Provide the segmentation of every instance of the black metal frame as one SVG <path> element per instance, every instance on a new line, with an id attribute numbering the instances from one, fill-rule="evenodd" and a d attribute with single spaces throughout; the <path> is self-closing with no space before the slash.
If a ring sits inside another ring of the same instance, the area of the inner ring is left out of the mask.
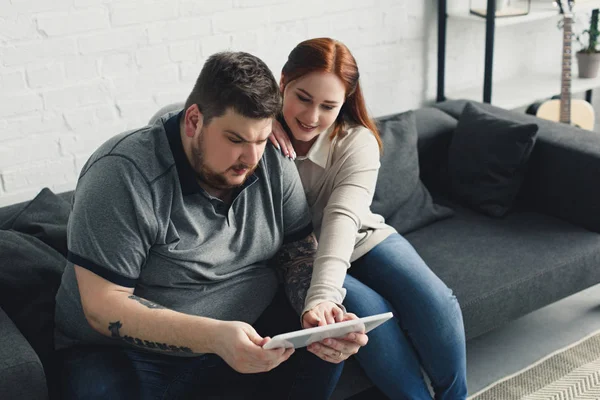
<path id="1" fill-rule="evenodd" d="M 445 59 L 446 45 L 447 23 L 447 0 L 439 0 L 438 15 L 438 68 L 437 99 L 438 102 L 445 100 Z M 490 103 L 492 94 L 492 77 L 494 45 L 495 23 L 495 15 L 492 13 L 486 13 L 486 31 L 485 54 L 485 65 L 483 95 L 483 102 Z M 495 10 L 496 0 L 487 0 L 487 9 Z"/>
<path id="2" fill-rule="evenodd" d="M 437 103 L 446 100 L 444 91 L 445 89 L 445 63 L 447 20 L 447 7 L 446 0 L 440 0 L 438 10 L 438 60 L 437 93 Z"/>
<path id="3" fill-rule="evenodd" d="M 486 27 L 485 56 L 484 88 L 483 86 L 483 103 L 491 103 L 492 93 L 492 77 L 495 31 L 495 12 L 489 12 L 489 10 L 496 10 L 496 0 L 487 0 Z"/>

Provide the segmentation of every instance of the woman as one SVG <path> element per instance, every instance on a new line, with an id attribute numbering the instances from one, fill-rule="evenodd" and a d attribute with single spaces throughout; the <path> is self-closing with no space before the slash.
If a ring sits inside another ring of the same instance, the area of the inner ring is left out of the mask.
<path id="1" fill-rule="evenodd" d="M 282 118 L 275 125 L 270 139 L 288 156 L 295 159 L 311 210 L 314 228 L 319 241 L 311 285 L 304 309 L 315 311 L 315 305 L 327 300 L 344 306 L 360 317 L 388 311 L 394 312 L 394 323 L 388 322 L 369 333 L 369 343 L 355 355 L 363 369 L 375 385 L 391 399 L 431 399 L 421 368 L 429 375 L 436 399 L 465 399 L 467 395 L 465 341 L 462 315 L 458 303 L 451 290 L 430 270 L 411 245 L 379 216 L 370 211 L 378 172 L 381 143 L 376 126 L 367 113 L 359 81 L 359 73 L 355 60 L 345 45 L 328 37 L 304 41 L 292 50 L 282 71 L 280 86 L 284 100 Z M 334 320 L 322 310 L 321 316 L 330 324 Z"/>

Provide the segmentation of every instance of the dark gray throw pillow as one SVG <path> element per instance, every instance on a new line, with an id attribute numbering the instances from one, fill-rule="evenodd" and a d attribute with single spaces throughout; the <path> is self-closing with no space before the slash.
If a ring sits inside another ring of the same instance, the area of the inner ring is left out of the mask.
<path id="1" fill-rule="evenodd" d="M 420 179 L 419 162 L 417 145 L 418 137 L 414 112 L 410 111 L 377 121 L 383 145 L 383 153 L 373 201 L 371 207 L 372 211 L 383 216 L 388 224 L 392 226 L 401 234 L 405 234 L 442 219 L 450 217 L 454 214 L 452 209 L 434 203 L 429 192 Z"/>
<path id="2" fill-rule="evenodd" d="M 448 161 L 448 171 L 452 195 L 471 208 L 491 216 L 502 217 L 511 209 L 524 179 L 528 160 L 534 145 L 538 127 L 536 123 L 523 123 L 497 117 L 477 107 L 471 103 L 467 103 L 460 117 L 449 148 Z"/>
<path id="3" fill-rule="evenodd" d="M 66 257 L 67 253 L 67 235 L 66 230 L 71 208 L 70 203 L 60 196 L 55 194 L 49 188 L 44 188 L 39 192 L 37 196 L 23 207 L 11 220 L 7 225 L 0 227 L 0 229 L 10 229 L 33 236 L 50 246 Z"/>
<path id="4" fill-rule="evenodd" d="M 69 202 L 45 188 L 30 202 L 6 209 L 15 211 L 14 215 L 10 216 L 0 228 L 0 306 L 11 319 L 34 349 L 44 367 L 50 398 L 59 398 L 57 394 L 58 370 L 54 362 L 54 318 L 55 298 L 66 263 L 66 229 L 70 208 Z"/>
<path id="5" fill-rule="evenodd" d="M 50 399 L 58 399 L 57 391 L 58 373 L 54 355 L 54 318 L 55 298 L 67 260 L 57 251 L 37 238 L 23 233 L 10 230 L 0 230 L 0 307 L 4 310 L 30 344 L 38 356 L 44 368 Z"/>
<path id="6" fill-rule="evenodd" d="M 50 354 L 53 344 L 54 315 L 55 297 L 67 261 L 61 254 L 35 237 L 19 232 L 8 230 L 0 230 L 0 253 L 2 257 L 0 264 L 0 306 L 6 313 L 32 345 L 40 357 L 44 361 L 42 356 Z"/>

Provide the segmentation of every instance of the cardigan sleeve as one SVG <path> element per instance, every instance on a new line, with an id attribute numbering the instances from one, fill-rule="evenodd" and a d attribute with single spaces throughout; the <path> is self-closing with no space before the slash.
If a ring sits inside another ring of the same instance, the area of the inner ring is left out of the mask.
<path id="1" fill-rule="evenodd" d="M 344 281 L 356 243 L 362 228 L 362 220 L 371 213 L 370 209 L 380 163 L 380 156 L 378 144 L 374 136 L 365 127 L 351 132 L 358 137 L 348 138 L 348 142 L 334 149 L 339 155 L 335 154 L 335 161 L 330 168 L 338 168 L 333 181 L 333 188 L 324 208 L 317 253 L 313 268 L 313 273 L 303 312 L 310 310 L 323 301 L 332 301 L 340 306 L 345 296 Z"/>

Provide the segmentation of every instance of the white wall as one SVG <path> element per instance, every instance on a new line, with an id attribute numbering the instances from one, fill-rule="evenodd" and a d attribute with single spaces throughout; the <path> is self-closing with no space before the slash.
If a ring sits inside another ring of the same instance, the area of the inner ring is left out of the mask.
<path id="1" fill-rule="evenodd" d="M 290 49 L 300 41 L 311 37 L 330 36 L 345 42 L 357 58 L 369 108 L 376 117 L 418 107 L 434 100 L 436 92 L 437 22 L 437 0 L 56 0 L 0 0 L 0 206 L 31 198 L 45 185 L 58 192 L 74 188 L 80 168 L 94 149 L 107 138 L 124 130 L 142 125 L 160 106 L 176 101 L 183 101 L 191 89 L 205 59 L 214 52 L 225 49 L 249 51 L 264 59 L 277 77 Z M 498 31 L 495 73 L 501 76 L 513 74 L 525 64 L 536 63 L 560 68 L 560 33 L 554 23 L 541 22 Z M 483 70 L 484 27 L 477 23 L 458 25 L 450 22 L 448 29 L 447 88 L 482 82 Z M 454 7 L 468 5 L 468 0 L 450 0 Z"/>

